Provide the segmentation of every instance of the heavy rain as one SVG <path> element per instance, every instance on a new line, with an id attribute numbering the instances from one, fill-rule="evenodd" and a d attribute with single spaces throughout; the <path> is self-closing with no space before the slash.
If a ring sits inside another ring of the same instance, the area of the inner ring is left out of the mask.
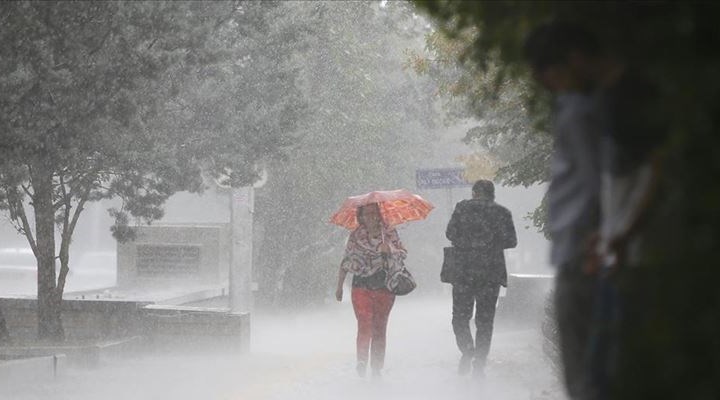
<path id="1" fill-rule="evenodd" d="M 136 399 L 398 399 L 591 400 L 656 398 L 709 399 L 718 397 L 717 309 L 716 271 L 697 266 L 697 278 L 670 276 L 679 259 L 696 266 L 717 248 L 717 191 L 712 185 L 715 116 L 705 115 L 720 92 L 717 80 L 702 81 L 706 91 L 693 97 L 704 72 L 683 73 L 700 64 L 715 72 L 720 63 L 703 47 L 689 57 L 687 43 L 699 37 L 716 42 L 719 28 L 701 17 L 719 11 L 712 5 L 633 4 L 615 7 L 581 2 L 363 1 L 237 1 L 118 2 L 22 1 L 0 3 L 0 399 Z M 681 60 L 671 64 L 658 55 L 660 41 Z M 678 37 L 657 29 L 672 15 Z M 672 85 L 657 76 L 677 77 Z M 627 22 L 638 14 L 645 23 Z M 688 390 L 667 386 L 674 380 Z"/>

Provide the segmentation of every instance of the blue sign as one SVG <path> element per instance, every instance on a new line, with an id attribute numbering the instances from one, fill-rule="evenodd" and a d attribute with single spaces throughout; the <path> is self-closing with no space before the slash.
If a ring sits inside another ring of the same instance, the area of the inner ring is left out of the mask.
<path id="1" fill-rule="evenodd" d="M 465 170 L 462 168 L 441 168 L 439 169 L 420 169 L 416 170 L 416 185 L 418 189 L 428 189 L 451 188 L 472 186 L 472 183 L 467 181 L 464 174 Z"/>

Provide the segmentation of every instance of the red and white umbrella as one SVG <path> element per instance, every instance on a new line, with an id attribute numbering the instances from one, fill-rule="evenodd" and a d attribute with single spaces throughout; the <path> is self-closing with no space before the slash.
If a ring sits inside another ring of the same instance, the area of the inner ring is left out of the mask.
<path id="1" fill-rule="evenodd" d="M 387 191 L 374 191 L 361 195 L 349 197 L 344 201 L 340 209 L 332 215 L 330 222 L 348 229 L 352 230 L 358 227 L 358 223 L 356 213 L 358 207 L 370 204 L 377 203 L 381 214 L 385 223 L 391 226 L 398 225 L 406 222 L 424 219 L 434 207 L 431 203 L 419 196 L 405 189 Z"/>

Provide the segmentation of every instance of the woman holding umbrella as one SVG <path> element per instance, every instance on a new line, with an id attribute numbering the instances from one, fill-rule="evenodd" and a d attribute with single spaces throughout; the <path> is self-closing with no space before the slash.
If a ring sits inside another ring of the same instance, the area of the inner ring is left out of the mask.
<path id="1" fill-rule="evenodd" d="M 353 274 L 351 299 L 358 323 L 357 344 L 357 372 L 361 377 L 365 376 L 369 358 L 373 377 L 380 377 L 384 363 L 388 317 L 396 296 L 386 288 L 386 274 L 402 267 L 407 253 L 393 225 L 407 221 L 424 218 L 433 207 L 424 200 L 404 190 L 398 191 L 375 192 L 349 198 L 338 213 L 334 215 L 331 222 L 352 229 L 339 271 L 336 293 L 336 300 L 341 301 L 343 297 L 343 284 L 348 273 Z"/>
<path id="2" fill-rule="evenodd" d="M 383 223 L 377 203 L 358 207 L 357 216 L 359 225 L 351 234 L 348 240 L 344 257 L 341 263 L 335 298 L 341 302 L 343 295 L 343 285 L 348 272 L 353 274 L 351 298 L 358 324 L 357 345 L 357 371 L 360 376 L 365 376 L 370 351 L 373 376 L 379 376 L 384 363 L 386 343 L 386 331 L 389 314 L 396 296 L 385 287 L 387 269 L 393 264 L 400 264 L 406 256 L 406 251 L 399 239 L 397 231 Z"/>

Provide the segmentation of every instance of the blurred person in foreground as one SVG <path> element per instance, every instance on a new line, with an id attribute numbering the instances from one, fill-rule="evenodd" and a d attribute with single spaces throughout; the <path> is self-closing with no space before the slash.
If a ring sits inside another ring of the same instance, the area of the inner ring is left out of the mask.
<path id="1" fill-rule="evenodd" d="M 340 266 L 336 292 L 336 301 L 343 301 L 343 284 L 348 273 L 353 273 L 351 298 L 358 325 L 357 340 L 357 374 L 364 378 L 369 360 L 373 377 L 380 377 L 384 362 L 386 346 L 386 332 L 389 314 L 394 303 L 395 295 L 386 288 L 387 270 L 392 270 L 403 263 L 407 253 L 395 229 L 386 225 L 383 220 L 377 203 L 358 207 L 357 212 L 358 227 L 350 234 L 346 247 L 345 254 Z"/>
<path id="2" fill-rule="evenodd" d="M 453 245 L 457 267 L 457 274 L 451 282 L 453 286 L 452 297 L 453 301 L 452 324 L 458 348 L 462 354 L 458 369 L 461 375 L 469 373 L 472 366 L 474 376 L 482 378 L 491 343 L 495 312 L 500 286 L 507 286 L 507 275 L 504 254 L 504 249 L 516 247 L 517 241 L 515 229 L 510 211 L 495 202 L 494 186 L 492 182 L 487 180 L 479 180 L 472 187 L 472 199 L 460 201 L 456 206 L 446 229 L 446 236 Z M 474 342 L 469 323 L 475 307 L 475 317 L 476 333 Z"/>
<path id="3" fill-rule="evenodd" d="M 662 128 L 650 126 L 653 92 L 651 85 L 605 51 L 591 32 L 572 24 L 555 22 L 537 27 L 526 39 L 525 52 L 536 81 L 555 95 L 554 122 L 554 148 L 548 197 L 548 229 L 552 238 L 551 261 L 558 269 L 555 286 L 555 306 L 560 338 L 560 347 L 567 391 L 572 399 L 608 399 L 619 352 L 621 298 L 611 277 L 614 271 L 637 260 L 628 259 L 628 251 L 638 252 L 640 231 L 655 193 L 659 163 L 656 155 Z"/>
<path id="4" fill-rule="evenodd" d="M 548 204 L 547 228 L 552 240 L 550 261 L 558 269 L 555 280 L 555 307 L 566 389 L 572 400 L 596 398 L 595 389 L 591 384 L 586 366 L 590 335 L 590 323 L 592 316 L 595 275 L 586 273 L 594 237 L 599 227 L 600 207 L 600 143 L 602 124 L 599 120 L 600 114 L 592 95 L 594 84 L 590 76 L 587 58 L 580 55 L 599 53 L 599 45 L 593 37 L 571 26 L 540 26 L 527 37 L 525 51 L 535 80 L 555 96 L 553 108 L 553 133 L 554 139 L 550 183 L 547 194 Z"/>

